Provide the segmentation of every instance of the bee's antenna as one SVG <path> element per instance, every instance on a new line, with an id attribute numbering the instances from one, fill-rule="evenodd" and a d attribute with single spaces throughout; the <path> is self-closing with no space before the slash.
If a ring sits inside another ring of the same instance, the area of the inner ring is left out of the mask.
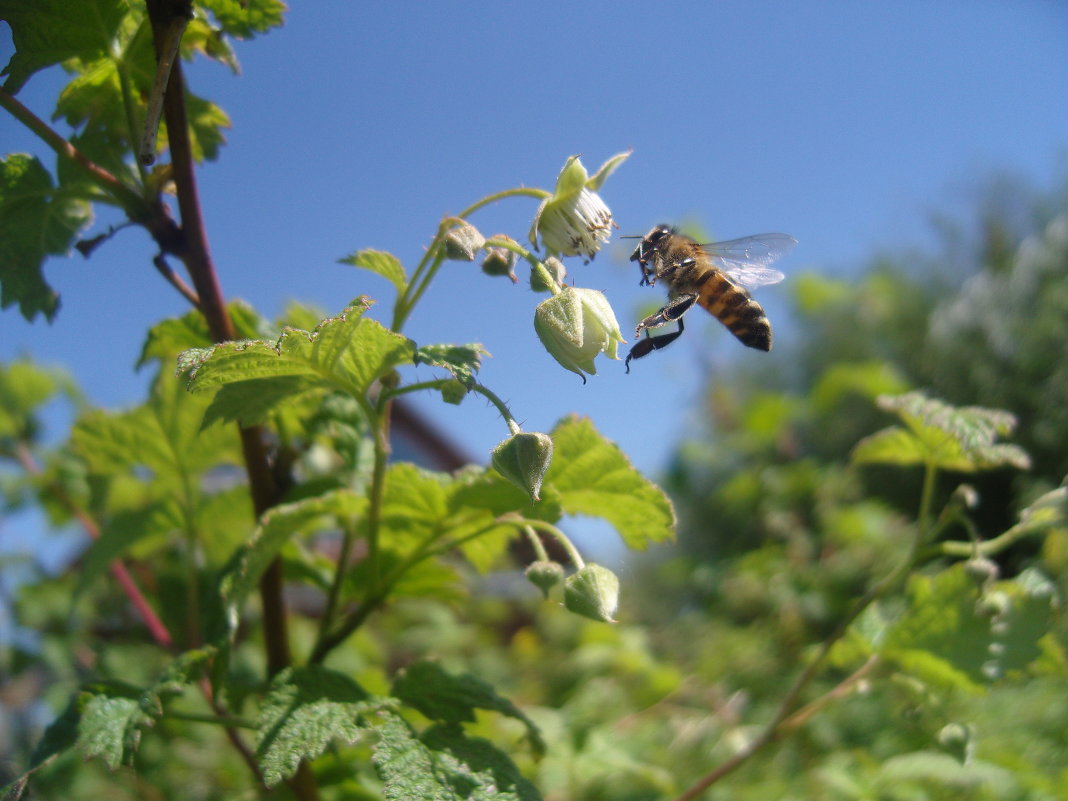
<path id="1" fill-rule="evenodd" d="M 627 235 L 625 236 L 621 236 L 618 238 L 623 239 L 641 239 L 645 237 L 638 235 Z"/>

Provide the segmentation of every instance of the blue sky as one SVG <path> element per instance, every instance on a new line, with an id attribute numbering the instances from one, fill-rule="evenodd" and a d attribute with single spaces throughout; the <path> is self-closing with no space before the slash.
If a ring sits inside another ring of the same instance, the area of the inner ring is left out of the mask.
<path id="1" fill-rule="evenodd" d="M 613 153 L 633 147 L 633 155 L 603 187 L 622 234 L 642 234 L 655 222 L 698 219 L 719 239 L 773 230 L 791 233 L 801 243 L 780 265 L 787 275 L 805 269 L 846 275 L 877 252 L 931 244 L 931 212 L 965 213 L 986 178 L 1004 170 L 1046 189 L 1068 177 L 1068 4 L 1035 0 L 934 2 L 586 2 L 403 4 L 294 1 L 284 28 L 236 48 L 244 73 L 237 78 L 218 65 L 194 64 L 187 73 L 193 91 L 222 105 L 234 122 L 220 159 L 199 170 L 207 227 L 224 290 L 274 317 L 292 297 L 334 313 L 360 293 L 379 298 L 384 320 L 392 291 L 386 282 L 335 262 L 365 246 L 391 251 L 412 269 L 439 219 L 488 194 L 521 184 L 551 188 L 566 157 L 579 152 L 591 171 Z M 711 363 L 715 381 L 729 381 L 732 363 L 764 356 L 741 346 L 712 320 L 692 320 L 685 337 L 624 373 L 622 362 L 598 361 L 599 374 L 584 385 L 542 351 L 531 326 L 536 297 L 524 286 L 482 276 L 475 265 L 453 264 L 444 269 L 405 332 L 419 343 L 481 341 L 492 354 L 481 375 L 528 430 L 547 430 L 565 413 L 586 414 L 642 468 L 655 474 L 688 424 Z M 117 408 L 139 400 L 148 377 L 132 372 L 146 327 L 187 308 L 153 270 L 148 236 L 130 230 L 92 256 L 50 261 L 46 276 L 64 297 L 57 322 L 29 325 L 11 309 L 0 317 L 0 359 L 24 353 L 69 366 L 96 403 Z M 588 266 L 571 259 L 570 280 L 608 293 L 626 336 L 659 289 L 639 288 L 637 270 L 617 241 Z M 449 408 L 427 396 L 416 404 L 479 460 L 508 433 L 502 421 L 478 398 Z M 471 218 L 484 232 L 525 237 L 536 204 L 520 198 L 498 204 Z M 45 73 L 32 79 L 19 97 L 44 116 L 63 77 Z M 6 116 L 0 120 L 3 150 L 43 150 Z M 758 297 L 781 315 L 786 284 L 761 290 Z M 0 62 L 11 53 L 10 33 L 1 25 Z"/>

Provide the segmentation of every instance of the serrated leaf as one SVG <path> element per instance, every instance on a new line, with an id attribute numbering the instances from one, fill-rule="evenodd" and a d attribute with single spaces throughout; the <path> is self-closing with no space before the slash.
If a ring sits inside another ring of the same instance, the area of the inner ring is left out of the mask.
<path id="1" fill-rule="evenodd" d="M 183 522 L 172 498 L 140 508 L 121 511 L 110 517 L 101 529 L 99 537 L 92 541 L 83 555 L 78 573 L 78 583 L 74 595 L 80 595 L 100 576 L 104 574 L 113 561 L 120 558 L 139 542 L 150 537 L 175 531 Z"/>
<path id="2" fill-rule="evenodd" d="M 336 389 L 361 398 L 373 381 L 396 366 L 411 363 L 415 347 L 410 340 L 385 328 L 376 321 L 361 316 L 371 303 L 361 299 L 339 316 L 325 320 L 312 332 L 286 328 L 275 343 L 256 341 L 223 343 L 206 350 L 198 348 L 179 357 L 179 371 L 189 373 L 189 388 L 196 392 L 214 391 L 230 385 L 228 392 L 216 394 L 208 413 L 211 419 L 239 419 L 246 423 L 258 422 L 268 410 L 262 396 L 269 395 L 271 406 L 310 392 Z"/>
<path id="3" fill-rule="evenodd" d="M 363 249 L 339 260 L 339 263 L 347 264 L 368 270 L 384 277 L 391 282 L 399 294 L 406 290 L 408 281 L 404 267 L 398 259 L 388 252 L 369 249 Z"/>
<path id="4" fill-rule="evenodd" d="M 9 364 L 0 363 L 0 439 L 32 437 L 37 424 L 33 421 L 39 408 L 61 390 L 72 393 L 70 378 L 66 373 L 55 368 L 44 368 L 26 361 L 16 361 Z"/>
<path id="5" fill-rule="evenodd" d="M 170 376 L 160 375 L 154 383 L 147 403 L 128 412 L 113 414 L 97 410 L 85 415 L 75 424 L 72 434 L 73 446 L 86 460 L 95 472 L 106 473 L 116 470 L 148 470 L 156 480 L 183 484 L 189 477 L 221 464 L 241 465 L 241 452 L 236 432 L 221 427 L 202 432 L 197 431 L 208 402 L 185 391 L 182 383 Z"/>
<path id="6" fill-rule="evenodd" d="M 216 21 L 225 33 L 240 39 L 248 39 L 257 34 L 264 33 L 283 24 L 283 16 L 287 6 L 280 0 L 198 0 L 198 5 L 209 10 Z"/>
<path id="7" fill-rule="evenodd" d="M 1008 465 L 1023 469 L 1029 467 L 1030 459 L 1018 446 L 994 443 L 997 437 L 1011 432 L 1015 426 L 1015 418 L 1007 412 L 979 407 L 955 407 L 916 391 L 902 395 L 878 397 L 878 405 L 885 410 L 896 413 L 906 424 L 908 431 L 889 429 L 862 440 L 854 451 L 853 459 L 859 463 L 926 464 L 942 469 L 968 472 Z"/>
<path id="8" fill-rule="evenodd" d="M 91 60 L 105 55 L 128 11 L 127 4 L 121 0 L 83 0 L 73 3 L 62 0 L 36 0 L 28 3 L 23 0 L 0 0 L 0 18 L 11 26 L 13 40 L 16 50 L 1 74 L 9 76 L 3 88 L 14 95 L 34 72 L 72 58 Z"/>
<path id="9" fill-rule="evenodd" d="M 383 795 L 390 801 L 456 801 L 461 798 L 476 801 L 537 801 L 541 798 L 533 785 L 521 776 L 518 770 L 508 757 L 485 740 L 469 738 L 455 727 L 434 727 L 425 734 L 426 742 L 419 739 L 404 720 L 389 713 L 376 728 L 379 738 L 373 757 L 375 767 L 383 783 Z"/>
<path id="10" fill-rule="evenodd" d="M 974 581 L 968 577 L 962 565 L 956 565 L 934 576 L 913 576 L 907 590 L 908 610 L 890 627 L 883 644 L 885 656 L 929 683 L 974 691 L 1010 670 L 1022 670 L 1041 655 L 1040 640 L 1051 629 L 1052 599 L 1048 593 L 1033 590 L 1017 581 L 998 582 L 994 587 L 1009 597 L 1008 611 L 994 619 L 977 613 L 979 597 Z"/>
<path id="11" fill-rule="evenodd" d="M 166 364 L 172 362 L 180 352 L 193 348 L 210 348 L 214 343 L 203 315 L 196 311 L 191 311 L 181 317 L 169 318 L 151 327 L 135 367 L 140 368 L 153 359 Z M 228 304 L 228 312 L 238 337 L 242 339 L 252 339 L 266 334 L 266 323 L 251 306 L 242 301 L 233 301 Z"/>
<path id="12" fill-rule="evenodd" d="M 466 387 L 470 388 L 476 381 L 476 376 L 481 366 L 481 358 L 490 355 L 479 343 L 462 345 L 453 345 L 443 344 L 422 346 L 415 351 L 414 360 L 415 365 L 424 364 L 447 369 L 452 375 Z"/>
<path id="13" fill-rule="evenodd" d="M 11 154 L 0 161 L 0 309 L 17 303 L 23 316 L 31 322 L 39 313 L 51 321 L 59 308 L 58 296 L 44 280 L 42 269 L 46 256 L 68 253 L 76 236 L 92 219 L 90 205 L 83 200 L 67 196 L 53 186 L 52 178 L 37 158 L 22 154 Z"/>
<path id="14" fill-rule="evenodd" d="M 275 677 L 261 707 L 257 725 L 257 740 L 256 753 L 265 783 L 269 787 L 292 776 L 302 760 L 313 760 L 321 754 L 335 737 L 351 745 L 368 734 L 369 728 L 362 720 L 362 713 L 379 705 L 354 681 L 346 675 L 318 666 L 285 669 Z"/>
<path id="15" fill-rule="evenodd" d="M 856 464 L 889 464 L 902 466 L 921 465 L 926 464 L 927 452 L 920 440 L 910 432 L 900 427 L 891 427 L 880 431 L 861 439 L 853 449 L 851 459 Z"/>
<path id="16" fill-rule="evenodd" d="M 421 739 L 431 750 L 445 780 L 455 790 L 458 797 L 489 801 L 538 801 L 541 797 L 534 785 L 524 777 L 510 757 L 503 751 L 484 738 L 470 737 L 454 726 L 437 725 L 424 732 Z"/>
<path id="17" fill-rule="evenodd" d="M 152 718 L 144 713 L 142 700 L 132 693 L 128 695 L 94 694 L 83 694 L 78 732 L 78 748 L 88 757 L 99 757 L 112 770 L 130 762 L 139 745 L 142 730 L 152 722 Z"/>
<path id="18" fill-rule="evenodd" d="M 362 515 L 367 499 L 348 490 L 336 490 L 323 495 L 273 507 L 264 514 L 249 541 L 234 557 L 230 566 L 223 575 L 221 587 L 223 597 L 230 611 L 232 625 L 236 625 L 236 617 L 247 596 L 255 589 L 264 572 L 288 540 L 298 532 L 323 518 L 354 519 Z"/>
<path id="19" fill-rule="evenodd" d="M 498 694 L 490 684 L 471 674 L 455 675 L 449 674 L 436 662 L 421 660 L 410 665 L 401 672 L 394 681 L 391 694 L 433 721 L 454 724 L 474 722 L 476 709 L 493 711 L 517 719 L 526 726 L 529 740 L 536 753 L 544 754 L 545 744 L 533 722 L 508 700 Z"/>
<path id="20" fill-rule="evenodd" d="M 545 478 L 545 484 L 557 492 L 560 506 L 564 513 L 587 515 L 603 518 L 613 525 L 628 547 L 641 550 L 650 544 L 673 538 L 676 520 L 673 506 L 662 490 L 639 473 L 615 444 L 603 438 L 588 419 L 571 417 L 563 420 L 553 429 L 554 455 L 553 462 Z"/>

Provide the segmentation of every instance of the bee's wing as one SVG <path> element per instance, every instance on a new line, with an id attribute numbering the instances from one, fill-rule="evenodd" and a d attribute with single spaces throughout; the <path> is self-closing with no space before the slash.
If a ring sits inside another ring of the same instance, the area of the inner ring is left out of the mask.
<path id="1" fill-rule="evenodd" d="M 769 266 L 797 244 L 797 240 L 788 235 L 779 233 L 768 233 L 701 245 L 711 258 L 714 264 L 738 284 L 749 289 L 775 284 L 783 280 L 783 273 Z"/>

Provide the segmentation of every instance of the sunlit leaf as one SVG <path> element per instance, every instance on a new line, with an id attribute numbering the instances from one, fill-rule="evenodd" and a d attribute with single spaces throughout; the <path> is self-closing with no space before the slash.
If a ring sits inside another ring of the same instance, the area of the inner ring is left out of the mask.
<path id="1" fill-rule="evenodd" d="M 363 513 L 367 499 L 348 490 L 338 490 L 326 494 L 274 507 L 264 514 L 248 543 L 236 554 L 222 580 L 222 593 L 232 618 L 231 625 L 236 624 L 236 617 L 247 596 L 255 589 L 264 572 L 290 538 L 296 534 L 319 522 L 339 519 L 354 520 Z"/>
<path id="2" fill-rule="evenodd" d="M 537 728 L 513 703 L 498 694 L 491 685 L 471 674 L 455 675 L 448 673 L 436 662 L 422 660 L 409 665 L 394 681 L 391 693 L 407 705 L 416 709 L 431 720 L 447 723 L 475 722 L 475 709 L 490 710 L 519 720 L 526 726 L 530 742 L 537 753 L 544 752 L 545 747 Z"/>
<path id="3" fill-rule="evenodd" d="M 17 303 L 23 316 L 30 321 L 40 313 L 49 319 L 54 318 L 59 306 L 58 294 L 45 282 L 42 270 L 46 256 L 64 254 L 69 251 L 76 236 L 91 220 L 90 206 L 83 200 L 65 195 L 54 186 L 50 175 L 37 158 L 22 154 L 12 154 L 0 160 L 0 308 L 7 308 Z"/>
<path id="4" fill-rule="evenodd" d="M 248 39 L 282 25 L 286 5 L 280 0 L 198 0 L 197 4 L 210 11 L 214 19 L 226 34 L 242 39 Z"/>
<path id="5" fill-rule="evenodd" d="M 318 666 L 288 668 L 277 675 L 262 703 L 258 720 L 256 754 L 266 785 L 270 787 L 292 776 L 303 759 L 311 760 L 320 756 L 334 738 L 353 745 L 370 731 L 361 718 L 363 712 L 377 705 L 356 682 L 344 674 Z"/>
<path id="6" fill-rule="evenodd" d="M 361 398 L 373 381 L 396 366 L 411 363 L 414 347 L 410 340 L 385 328 L 376 321 L 361 316 L 370 304 L 365 300 L 358 300 L 337 317 L 325 320 L 312 332 L 286 328 L 275 344 L 260 340 L 224 343 L 210 348 L 187 351 L 179 359 L 179 371 L 189 374 L 189 386 L 195 393 L 229 388 L 217 393 L 206 415 L 206 420 L 239 420 L 247 424 L 259 422 L 270 409 L 288 399 L 329 389 L 339 390 Z"/>
<path id="7" fill-rule="evenodd" d="M 372 760 L 383 783 L 383 795 L 391 801 L 406 801 L 413 798 L 422 801 L 455 801 L 460 798 L 478 799 L 482 801 L 537 801 L 540 797 L 533 785 L 521 776 L 518 770 L 508 757 L 485 740 L 467 738 L 457 727 L 434 727 L 425 734 L 426 742 L 417 737 L 406 722 L 398 716 L 390 714 L 376 728 L 379 740 Z"/>
<path id="8" fill-rule="evenodd" d="M 599 434 L 589 420 L 571 417 L 558 424 L 551 433 L 555 447 L 553 462 L 545 478 L 545 485 L 557 492 L 561 507 L 566 514 L 580 514 L 603 518 L 614 526 L 628 547 L 641 550 L 653 543 L 668 540 L 674 536 L 675 516 L 671 502 L 661 490 L 638 472 L 619 448 Z"/>
<path id="9" fill-rule="evenodd" d="M 489 355 L 480 344 L 474 343 L 463 345 L 428 345 L 419 347 L 414 353 L 414 364 L 425 364 L 446 369 L 467 388 L 473 385 L 481 365 L 482 357 Z"/>
<path id="10" fill-rule="evenodd" d="M 398 259 L 389 252 L 368 249 L 356 252 L 338 261 L 343 264 L 347 264 L 368 270 L 384 277 L 392 283 L 399 293 L 403 293 L 407 287 L 407 277 L 404 267 Z"/>
<path id="11" fill-rule="evenodd" d="M 108 52 L 119 27 L 128 12 L 127 3 L 122 0 L 81 0 L 73 3 L 66 0 L 0 0 L 0 18 L 11 26 L 15 52 L 1 74 L 8 76 L 3 88 L 11 94 L 16 94 L 28 78 L 36 71 L 72 58 L 78 58 L 88 61 L 104 55 Z"/>
<path id="12" fill-rule="evenodd" d="M 193 310 L 179 317 L 165 319 L 150 328 L 136 366 L 141 367 L 154 359 L 162 363 L 172 363 L 179 352 L 196 347 L 207 348 L 214 344 L 206 321 L 201 312 Z M 251 306 L 242 301 L 231 301 L 227 309 L 239 339 L 252 339 L 265 334 L 266 324 Z"/>
<path id="13" fill-rule="evenodd" d="M 1002 466 L 1013 466 L 1024 470 L 1031 464 L 1027 455 L 1019 446 L 995 443 L 996 438 L 1012 432 L 1016 419 L 1007 412 L 979 407 L 956 407 L 926 396 L 919 391 L 895 396 L 881 396 L 878 400 L 879 408 L 896 413 L 905 423 L 908 430 L 897 428 L 887 429 L 862 440 L 856 447 L 852 457 L 855 463 L 885 463 L 903 465 L 925 464 L 942 469 L 968 472 Z"/>

